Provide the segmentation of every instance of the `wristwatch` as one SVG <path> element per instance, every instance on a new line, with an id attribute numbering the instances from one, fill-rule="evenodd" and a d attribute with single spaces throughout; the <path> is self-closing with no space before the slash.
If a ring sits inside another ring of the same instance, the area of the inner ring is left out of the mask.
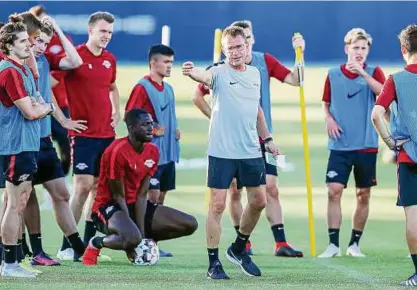
<path id="1" fill-rule="evenodd" d="M 50 115 L 54 112 L 56 108 L 54 104 L 52 103 L 50 103 L 51 112 L 47 115 Z"/>
<path id="2" fill-rule="evenodd" d="M 274 140 L 273 139 L 272 137 L 267 137 L 267 138 L 263 140 L 265 144 Z"/>

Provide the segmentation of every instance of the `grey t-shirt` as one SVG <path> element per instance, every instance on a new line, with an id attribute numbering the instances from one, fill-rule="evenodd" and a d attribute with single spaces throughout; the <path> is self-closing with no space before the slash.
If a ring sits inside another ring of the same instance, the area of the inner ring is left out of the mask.
<path id="1" fill-rule="evenodd" d="M 213 66 L 210 70 L 212 74 L 212 112 L 210 121 L 209 138 L 208 155 L 214 157 L 232 159 L 249 159 L 262 157 L 257 128 L 257 118 L 260 95 L 261 80 L 259 70 L 253 66 L 247 65 L 245 71 L 238 71 L 234 69 L 227 63 L 220 66 Z"/>

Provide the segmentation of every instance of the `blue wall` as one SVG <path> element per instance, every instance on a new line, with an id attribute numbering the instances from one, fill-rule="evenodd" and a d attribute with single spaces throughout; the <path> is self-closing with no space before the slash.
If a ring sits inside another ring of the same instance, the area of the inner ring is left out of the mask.
<path id="1" fill-rule="evenodd" d="M 86 21 L 89 14 L 98 10 L 106 10 L 114 14 L 119 19 L 117 31 L 109 47 L 119 60 L 128 61 L 146 61 L 146 57 L 148 46 L 161 41 L 161 25 L 168 24 L 172 28 L 171 45 L 176 51 L 176 60 L 193 60 L 208 61 L 212 59 L 214 28 L 224 27 L 235 20 L 248 19 L 253 22 L 256 39 L 255 49 L 269 52 L 284 61 L 292 61 L 294 53 L 291 44 L 291 38 L 294 32 L 302 32 L 308 45 L 305 56 L 307 62 L 331 62 L 344 60 L 343 39 L 346 32 L 353 27 L 363 27 L 374 37 L 374 44 L 370 56 L 370 62 L 402 62 L 397 35 L 405 26 L 416 21 L 417 15 L 417 2 L 269 2 L 132 2 L 60 2 L 43 2 L 51 15 L 57 15 L 58 23 L 68 31 L 77 44 L 86 40 L 85 29 Z M 0 2 L 0 19 L 4 21 L 13 12 L 26 10 L 38 2 Z M 129 26 L 129 19 L 138 21 Z"/>

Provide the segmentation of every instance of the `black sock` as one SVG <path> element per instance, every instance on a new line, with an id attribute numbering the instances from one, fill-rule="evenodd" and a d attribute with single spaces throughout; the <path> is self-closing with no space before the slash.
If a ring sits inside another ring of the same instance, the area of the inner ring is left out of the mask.
<path id="1" fill-rule="evenodd" d="M 417 275 L 417 254 L 411 254 L 411 257 L 415 268 L 415 272 Z"/>
<path id="2" fill-rule="evenodd" d="M 22 234 L 22 242 L 23 252 L 25 256 L 30 256 L 28 257 L 32 256 L 32 254 L 28 246 L 26 239 L 26 234 Z"/>
<path id="3" fill-rule="evenodd" d="M 82 256 L 83 255 L 85 250 L 85 246 L 83 242 L 80 237 L 79 233 L 77 231 L 76 233 L 69 235 L 66 239 L 64 236 L 64 238 L 70 246 L 66 248 L 71 248 L 71 246 L 74 250 L 74 253 L 78 255 L 78 256 Z"/>
<path id="4" fill-rule="evenodd" d="M 249 239 L 249 235 L 245 235 L 239 232 L 238 233 L 235 241 L 232 245 L 232 248 L 233 252 L 237 253 L 241 253 L 245 250 L 246 246 L 246 242 L 247 243 Z"/>
<path id="5" fill-rule="evenodd" d="M 275 241 L 276 242 L 286 242 L 286 238 L 285 236 L 284 225 L 282 224 L 272 225 L 271 230 L 272 230 Z"/>
<path id="6" fill-rule="evenodd" d="M 69 248 L 71 248 L 71 245 L 67 238 L 64 235 L 63 240 L 63 242 L 61 247 L 61 251 L 63 251 Z M 78 235 L 78 232 L 77 233 Z"/>
<path id="7" fill-rule="evenodd" d="M 93 237 L 92 244 L 95 248 L 99 249 L 103 248 L 103 241 L 104 237 L 95 237 L 94 239 Z"/>
<path id="8" fill-rule="evenodd" d="M 17 260 L 19 264 L 23 259 L 24 261 L 25 256 L 23 251 L 22 240 L 23 239 L 18 239 L 17 250 L 16 249 L 17 253 Z"/>
<path id="9" fill-rule="evenodd" d="M 9 264 L 13 264 L 13 263 L 17 262 L 17 245 L 4 245 L 4 252 L 5 260 L 4 258 L 5 263 Z"/>
<path id="10" fill-rule="evenodd" d="M 209 262 L 210 268 L 213 264 L 213 263 L 219 260 L 218 255 L 218 248 L 214 248 L 212 249 L 208 248 L 207 250 L 208 252 Z"/>
<path id="11" fill-rule="evenodd" d="M 29 236 L 31 247 L 33 252 L 33 256 L 35 256 L 42 252 L 43 252 L 42 243 L 42 238 L 40 233 L 36 234 L 29 234 Z"/>
<path id="12" fill-rule="evenodd" d="M 328 230 L 329 235 L 329 239 L 330 243 L 331 243 L 339 247 L 339 235 L 340 229 L 330 228 Z"/>
<path id="13" fill-rule="evenodd" d="M 0 238 L 0 265 L 1 263 L 4 259 L 4 254 L 3 256 L 4 252 L 3 249 L 3 245 L 1 237 Z"/>
<path id="14" fill-rule="evenodd" d="M 240 226 L 239 225 L 235 225 L 234 228 L 237 234 L 238 232 L 239 234 L 239 230 Z"/>
<path id="15" fill-rule="evenodd" d="M 94 237 L 96 233 L 96 228 L 94 227 L 94 223 L 90 221 L 86 221 L 84 233 L 84 237 L 83 242 L 84 240 L 84 245 L 86 245 L 87 246 L 90 240 L 90 239 Z"/>
<path id="16" fill-rule="evenodd" d="M 348 246 L 350 246 L 354 244 L 355 242 L 358 246 L 359 244 L 359 242 L 361 237 L 363 233 L 362 231 L 359 231 L 352 229 L 351 238 Z"/>

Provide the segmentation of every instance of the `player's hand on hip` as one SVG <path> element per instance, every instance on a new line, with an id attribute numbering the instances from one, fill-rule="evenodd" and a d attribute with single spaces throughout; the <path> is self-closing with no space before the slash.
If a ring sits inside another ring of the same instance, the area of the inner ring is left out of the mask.
<path id="1" fill-rule="evenodd" d="M 116 111 L 112 112 L 112 119 L 111 126 L 115 129 L 120 121 L 120 113 L 119 111 Z"/>
<path id="2" fill-rule="evenodd" d="M 265 143 L 265 150 L 270 153 L 274 155 L 275 156 L 280 155 L 281 153 L 277 145 L 272 141 L 269 141 Z"/>
<path id="3" fill-rule="evenodd" d="M 404 144 L 410 140 L 409 138 L 405 139 L 396 140 L 391 136 L 387 137 L 389 138 L 382 138 L 385 143 L 391 150 L 398 151 L 402 148 Z"/>
<path id="4" fill-rule="evenodd" d="M 340 138 L 341 133 L 343 133 L 343 131 L 332 117 L 328 117 L 326 120 L 327 132 L 329 137 L 336 140 Z"/>
<path id="5" fill-rule="evenodd" d="M 75 120 L 67 119 L 63 126 L 65 129 L 74 131 L 78 133 L 80 133 L 88 128 L 86 125 L 87 121 L 85 120 Z"/>
<path id="6" fill-rule="evenodd" d="M 165 133 L 165 127 L 160 125 L 156 125 L 154 128 L 154 135 L 159 137 L 164 135 Z"/>
<path id="7" fill-rule="evenodd" d="M 302 35 L 294 35 L 292 39 L 292 44 L 294 49 L 298 48 L 296 47 L 301 47 L 302 51 L 306 50 L 305 49 L 305 40 L 304 40 Z"/>
<path id="8" fill-rule="evenodd" d="M 181 132 L 180 129 L 177 128 L 176 131 L 176 140 L 180 140 L 181 136 Z"/>

